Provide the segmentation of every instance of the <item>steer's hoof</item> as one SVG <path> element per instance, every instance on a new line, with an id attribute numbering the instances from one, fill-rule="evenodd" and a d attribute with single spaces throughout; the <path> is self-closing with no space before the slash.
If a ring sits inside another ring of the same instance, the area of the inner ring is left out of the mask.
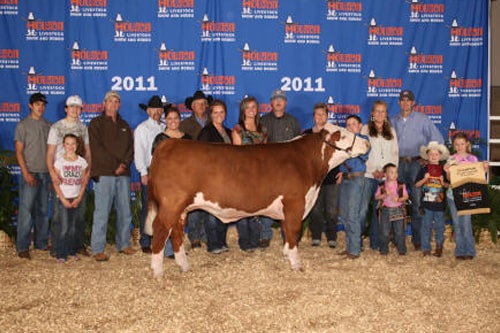
<path id="1" fill-rule="evenodd" d="M 179 266 L 180 270 L 180 272 L 184 273 L 189 271 L 191 270 L 190 265 L 181 265 L 183 266 Z"/>
<path id="2" fill-rule="evenodd" d="M 294 271 L 298 271 L 303 272 L 304 270 L 300 263 L 298 264 L 291 265 L 291 269 Z"/>

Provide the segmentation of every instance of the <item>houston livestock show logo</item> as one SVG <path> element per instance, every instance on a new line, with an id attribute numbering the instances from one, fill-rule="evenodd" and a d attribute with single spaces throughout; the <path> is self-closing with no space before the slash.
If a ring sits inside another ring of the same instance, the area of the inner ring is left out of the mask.
<path id="1" fill-rule="evenodd" d="M 409 21 L 413 23 L 443 23 L 444 19 L 445 5 L 442 3 L 430 3 L 428 0 L 427 3 L 422 3 L 417 0 L 412 0 L 410 6 L 410 16 Z"/>
<path id="2" fill-rule="evenodd" d="M 415 45 L 410 49 L 409 60 L 408 73 L 419 74 L 443 74 L 443 54 L 426 54 L 417 52 Z"/>
<path id="3" fill-rule="evenodd" d="M 17 49 L 0 49 L 0 70 L 5 69 L 19 69 L 19 50 Z"/>
<path id="4" fill-rule="evenodd" d="M 263 51 L 255 50 L 251 49 L 248 43 L 245 43 L 242 52 L 242 62 L 241 67 L 242 71 L 278 71 L 278 52 L 272 51 Z"/>
<path id="5" fill-rule="evenodd" d="M 204 14 L 201 24 L 201 42 L 234 42 L 236 39 L 235 29 L 236 30 L 234 22 L 216 22 L 209 19 L 207 14 Z"/>
<path id="6" fill-rule="evenodd" d="M 483 82 L 482 78 L 465 78 L 457 76 L 455 69 L 451 73 L 449 80 L 449 84 L 448 97 L 453 98 L 459 97 L 462 98 L 480 98 L 482 95 Z"/>
<path id="7" fill-rule="evenodd" d="M 475 148 L 479 148 L 480 138 L 481 140 L 481 134 L 480 130 L 474 130 L 468 129 L 456 128 L 455 122 L 451 121 L 448 131 L 448 144 L 452 146 L 452 140 L 455 135 L 456 134 L 460 132 L 465 133 L 470 140 L 473 147 Z"/>
<path id="8" fill-rule="evenodd" d="M 443 110 L 442 105 L 432 105 L 416 104 L 413 108 L 414 111 L 426 114 L 434 123 L 434 124 L 439 125 L 442 123 L 442 116 Z"/>
<path id="9" fill-rule="evenodd" d="M 114 40 L 116 42 L 151 42 L 152 32 L 152 26 L 151 22 L 134 22 L 124 21 L 122 16 L 119 12 L 115 18 L 114 25 L 114 31 L 115 29 Z"/>
<path id="10" fill-rule="evenodd" d="M 320 36 L 321 28 L 319 24 L 302 24 L 294 22 L 291 16 L 288 16 L 285 25 L 285 36 L 284 43 L 310 44 L 320 44 Z"/>
<path id="11" fill-rule="evenodd" d="M 81 49 L 79 44 L 76 40 L 72 46 L 70 51 L 71 53 L 71 61 L 70 66 L 71 70 L 89 70 L 93 71 L 106 70 L 108 69 L 108 51 L 104 50 L 95 50 Z"/>
<path id="12" fill-rule="evenodd" d="M 201 77 L 201 89 L 205 94 L 220 95 L 234 95 L 235 91 L 235 75 L 218 75 L 210 74 L 206 66 L 203 70 Z"/>
<path id="13" fill-rule="evenodd" d="M 97 101 L 87 102 L 84 101 L 82 107 L 82 111 L 80 117 L 81 121 L 85 124 L 88 125 L 92 119 L 100 115 L 101 115 L 104 110 L 104 106 L 101 100 Z"/>
<path id="14" fill-rule="evenodd" d="M 279 4 L 278 0 L 242 0 L 242 9 L 241 18 L 248 19 L 278 19 Z"/>
<path id="15" fill-rule="evenodd" d="M 65 79 L 64 75 L 44 74 L 40 74 L 36 72 L 34 66 L 30 66 L 27 76 L 27 85 L 26 94 L 30 95 L 36 92 L 40 92 L 49 95 L 65 95 Z"/>
<path id="16" fill-rule="evenodd" d="M 158 0 L 158 10 L 157 14 L 158 18 L 194 18 L 194 0 Z"/>
<path id="17" fill-rule="evenodd" d="M 377 46 L 401 46 L 403 43 L 403 27 L 399 26 L 388 26 L 378 25 L 375 18 L 371 18 L 368 30 L 368 45 Z"/>
<path id="18" fill-rule="evenodd" d="M 344 104 L 334 100 L 333 96 L 329 96 L 327 100 L 328 114 L 328 119 L 330 123 L 336 124 L 340 125 L 345 126 L 346 118 L 350 115 L 360 115 L 361 111 L 361 108 L 359 104 Z"/>
<path id="19" fill-rule="evenodd" d="M 399 97 L 402 87 L 402 78 L 391 78 L 377 77 L 374 70 L 370 70 L 367 81 L 367 97 L 375 97 L 379 98 L 384 97 L 384 98 L 391 97 Z"/>
<path id="20" fill-rule="evenodd" d="M 0 15 L 18 15 L 18 0 L 0 0 Z"/>
<path id="21" fill-rule="evenodd" d="M 327 0 L 327 14 L 326 16 L 327 20 L 340 21 L 362 21 L 362 11 L 363 7 L 361 2 L 357 1 L 347 1 L 331 0 Z"/>
<path id="22" fill-rule="evenodd" d="M 168 50 L 165 43 L 162 42 L 159 49 L 158 56 L 158 71 L 195 71 L 195 52 L 191 50 L 182 50 L 178 51 L 172 50 Z"/>
<path id="23" fill-rule="evenodd" d="M 35 16 L 33 12 L 29 12 L 28 17 L 26 24 L 26 41 L 64 41 L 64 21 L 47 21 L 35 19 Z"/>
<path id="24" fill-rule="evenodd" d="M 107 17 L 107 0 L 70 0 L 70 10 L 69 15 L 73 17 Z"/>
<path id="25" fill-rule="evenodd" d="M 326 53 L 326 72 L 333 72 L 356 73 L 361 73 L 361 69 L 362 55 L 359 53 L 345 53 L 335 50 L 333 44 L 330 44 Z"/>
<path id="26" fill-rule="evenodd" d="M 20 103 L 16 102 L 2 101 L 4 102 L 0 102 L 0 122 L 10 122 L 15 123 L 19 122 L 20 118 Z"/>
<path id="27" fill-rule="evenodd" d="M 450 29 L 450 39 L 449 46 L 483 46 L 483 27 L 472 27 L 460 26 L 457 20 L 453 19 Z"/>

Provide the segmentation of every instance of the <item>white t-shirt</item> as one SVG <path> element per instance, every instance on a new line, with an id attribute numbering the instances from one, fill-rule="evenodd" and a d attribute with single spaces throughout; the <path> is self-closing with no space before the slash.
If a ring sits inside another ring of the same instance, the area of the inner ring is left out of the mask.
<path id="1" fill-rule="evenodd" d="M 65 198 L 71 199 L 77 197 L 80 191 L 84 172 L 88 165 L 85 159 L 79 156 L 75 161 L 68 161 L 64 159 L 64 157 L 57 158 L 53 166 L 60 172 L 62 179 L 60 186 L 61 191 Z"/>

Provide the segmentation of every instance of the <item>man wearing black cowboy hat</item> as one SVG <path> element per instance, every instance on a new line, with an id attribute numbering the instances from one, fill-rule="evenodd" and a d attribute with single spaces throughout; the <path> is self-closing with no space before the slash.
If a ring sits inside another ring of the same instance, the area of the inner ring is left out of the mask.
<path id="1" fill-rule="evenodd" d="M 181 122 L 180 126 L 180 130 L 185 133 L 189 134 L 193 139 L 197 139 L 199 133 L 204 126 L 210 121 L 210 117 L 207 113 L 208 105 L 213 101 L 213 97 L 210 95 L 206 96 L 202 91 L 199 90 L 194 93 L 194 95 L 186 98 L 185 100 L 185 104 L 188 109 L 192 111 L 192 115 Z"/>
<path id="2" fill-rule="evenodd" d="M 148 118 L 137 126 L 134 132 L 134 149 L 135 153 L 134 158 L 135 165 L 140 175 L 141 183 L 141 195 L 142 209 L 140 223 L 140 243 L 143 253 L 151 253 L 151 236 L 144 233 L 144 223 L 147 212 L 147 198 L 148 188 L 147 190 L 149 168 L 152 156 L 151 151 L 152 144 L 156 136 L 160 133 L 164 131 L 165 125 L 159 121 L 166 105 L 158 95 L 154 95 L 150 99 L 147 105 L 140 103 L 139 107 L 147 112 Z"/>
<path id="3" fill-rule="evenodd" d="M 206 96 L 202 91 L 198 90 L 192 96 L 185 98 L 185 104 L 188 109 L 192 110 L 192 115 L 181 122 L 179 129 L 183 132 L 189 134 L 193 139 L 197 139 L 199 134 L 204 126 L 210 122 L 210 118 L 207 112 L 208 106 L 213 100 L 212 96 Z M 192 248 L 200 247 L 202 242 L 206 242 L 205 221 L 208 217 L 208 213 L 202 210 L 196 210 L 189 213 L 187 217 L 188 235 Z"/>

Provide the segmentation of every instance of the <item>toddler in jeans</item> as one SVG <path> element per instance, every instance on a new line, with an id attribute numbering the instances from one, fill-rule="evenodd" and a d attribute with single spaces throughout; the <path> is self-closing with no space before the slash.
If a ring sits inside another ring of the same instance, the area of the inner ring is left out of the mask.
<path id="1" fill-rule="evenodd" d="M 378 188 L 375 194 L 375 199 L 381 201 L 380 214 L 380 251 L 381 255 L 387 255 L 389 250 L 390 233 L 392 228 L 397 249 L 400 255 L 405 255 L 407 250 L 405 240 L 405 229 L 403 205 L 406 200 L 408 200 L 408 195 L 405 184 L 398 182 L 398 170 L 396 165 L 392 163 L 388 163 L 383 168 L 385 176 L 385 181 Z"/>

